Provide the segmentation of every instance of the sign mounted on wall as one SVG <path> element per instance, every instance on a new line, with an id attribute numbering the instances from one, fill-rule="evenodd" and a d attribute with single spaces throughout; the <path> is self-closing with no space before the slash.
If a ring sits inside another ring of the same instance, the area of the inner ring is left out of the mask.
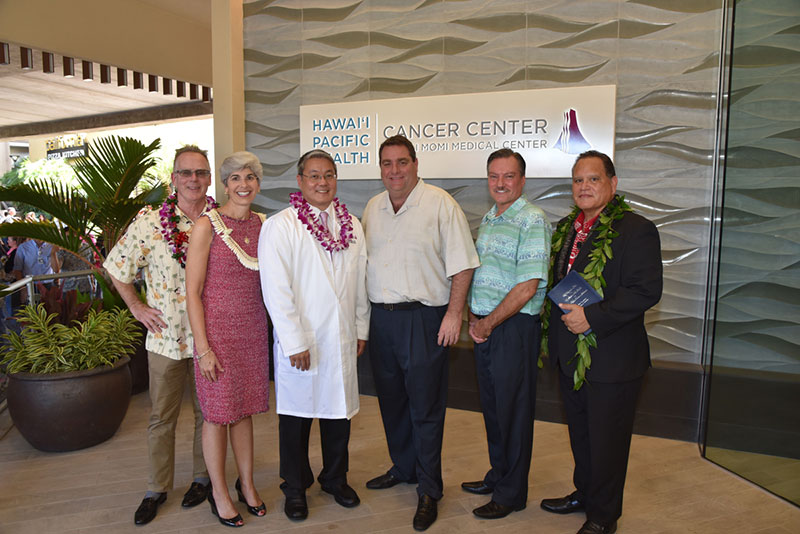
<path id="1" fill-rule="evenodd" d="M 527 162 L 527 177 L 565 177 L 571 175 L 571 168 L 577 154 L 589 149 L 600 150 L 613 158 L 616 86 L 610 85 L 408 98 L 300 106 L 301 154 L 316 147 L 329 152 L 336 160 L 340 179 L 379 179 L 378 152 L 380 144 L 388 137 L 399 134 L 406 136 L 415 146 L 419 163 L 419 174 L 425 178 L 484 178 L 486 161 L 490 153 L 501 148 L 509 148 L 522 154 Z"/>
<path id="2" fill-rule="evenodd" d="M 45 140 L 46 152 L 46 156 L 48 160 L 59 159 L 69 159 L 79 157 L 85 157 L 88 153 L 88 146 L 85 133 L 78 134 L 68 134 Z"/>

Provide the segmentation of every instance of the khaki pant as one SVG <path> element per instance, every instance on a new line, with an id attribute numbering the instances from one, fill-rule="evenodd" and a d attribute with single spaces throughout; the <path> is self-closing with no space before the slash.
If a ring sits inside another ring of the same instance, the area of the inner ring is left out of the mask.
<path id="1" fill-rule="evenodd" d="M 149 387 L 152 409 L 148 427 L 148 437 L 150 470 L 147 490 L 157 492 L 167 492 L 173 488 L 175 457 L 175 432 L 185 387 L 188 382 L 192 394 L 194 411 L 193 478 L 208 476 L 202 452 L 202 429 L 203 419 L 196 393 L 194 378 L 194 364 L 193 359 L 174 360 L 158 354 L 148 351 L 149 375 Z"/>

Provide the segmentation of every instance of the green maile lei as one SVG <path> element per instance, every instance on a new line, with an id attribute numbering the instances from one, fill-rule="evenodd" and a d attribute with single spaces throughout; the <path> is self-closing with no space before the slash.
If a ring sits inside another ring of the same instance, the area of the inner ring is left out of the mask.
<path id="1" fill-rule="evenodd" d="M 592 242 L 592 249 L 589 255 L 589 262 L 580 275 L 603 297 L 606 284 L 603 274 L 607 261 L 613 257 L 611 246 L 612 240 L 619 235 L 612 227 L 613 222 L 622 218 L 625 212 L 634 210 L 625 202 L 624 196 L 617 196 L 600 214 L 594 230 L 595 236 Z M 587 335 L 578 334 L 576 340 L 576 352 L 569 363 L 577 359 L 576 369 L 573 374 L 574 390 L 579 390 L 586 381 L 586 372 L 591 368 L 591 359 L 590 348 L 597 348 L 596 332 L 591 332 Z M 568 234 L 581 210 L 575 205 L 569 216 L 558 225 L 552 236 L 551 247 L 551 254 L 548 277 L 548 291 L 552 288 L 554 279 L 554 268 L 555 260 L 565 244 Z M 548 336 L 552 305 L 552 300 L 546 299 L 542 315 L 541 355 L 548 356 Z M 538 366 L 542 367 L 541 357 Z"/>

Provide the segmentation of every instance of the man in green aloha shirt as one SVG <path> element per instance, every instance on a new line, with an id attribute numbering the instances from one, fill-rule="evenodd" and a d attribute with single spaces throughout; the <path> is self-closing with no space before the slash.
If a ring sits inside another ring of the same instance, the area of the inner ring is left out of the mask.
<path id="1" fill-rule="evenodd" d="M 500 149 L 489 156 L 487 166 L 489 193 L 496 203 L 482 219 L 476 245 L 481 265 L 475 271 L 469 295 L 469 333 L 473 340 L 482 409 L 485 423 L 491 468 L 481 481 L 461 483 L 465 491 L 477 494 L 493 494 L 490 502 L 472 511 L 477 517 L 485 519 L 501 518 L 526 506 L 532 448 L 540 331 L 540 312 L 546 293 L 550 243 L 550 226 L 542 210 L 529 202 L 522 195 L 525 182 L 525 162 L 521 155 L 509 149 Z"/>

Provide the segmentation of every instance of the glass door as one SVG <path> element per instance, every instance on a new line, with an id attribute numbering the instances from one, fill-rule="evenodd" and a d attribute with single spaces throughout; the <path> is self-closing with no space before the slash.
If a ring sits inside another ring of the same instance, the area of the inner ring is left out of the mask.
<path id="1" fill-rule="evenodd" d="M 800 506 L 800 3 L 796 0 L 740 0 L 733 8 L 729 104 L 727 123 L 727 147 L 725 152 L 717 285 L 707 402 L 705 441 L 702 448 L 706 458 Z"/>

